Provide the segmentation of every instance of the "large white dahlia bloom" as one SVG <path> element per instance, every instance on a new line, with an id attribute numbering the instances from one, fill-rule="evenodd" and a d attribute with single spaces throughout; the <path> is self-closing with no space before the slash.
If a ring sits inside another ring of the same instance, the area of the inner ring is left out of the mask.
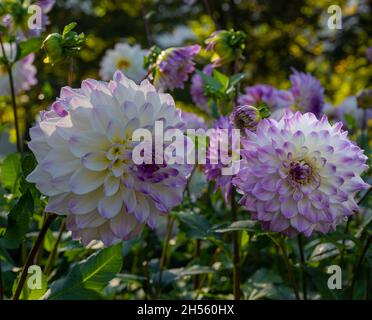
<path id="1" fill-rule="evenodd" d="M 125 240 L 139 234 L 145 225 L 154 228 L 159 215 L 166 213 L 181 202 L 186 179 L 190 171 L 189 166 L 177 164 L 146 164 L 136 165 L 132 159 L 132 151 L 137 143 L 132 140 L 132 134 L 136 128 L 145 128 L 153 133 L 155 120 L 162 121 L 165 129 L 184 128 L 183 122 L 171 96 L 167 94 L 158 93 L 148 81 L 143 81 L 139 86 L 119 72 L 116 72 L 112 81 L 104 82 L 93 80 L 84 80 L 80 89 L 62 88 L 60 96 L 50 109 L 42 114 L 40 122 L 30 130 L 31 139 L 29 146 L 36 156 L 38 165 L 26 180 L 34 183 L 43 194 L 49 196 L 49 202 L 45 211 L 67 216 L 67 228 L 72 231 L 74 238 L 81 238 L 84 244 L 88 244 L 91 240 L 102 240 L 107 246 L 119 240 Z"/>
<path id="2" fill-rule="evenodd" d="M 138 83 L 142 79 L 146 76 L 146 71 L 143 66 L 146 51 L 142 49 L 139 45 L 135 45 L 131 46 L 126 43 L 117 43 L 114 49 L 109 49 L 106 53 L 101 62 L 100 67 L 100 75 L 103 80 L 110 80 L 113 76 L 116 70 L 120 70 L 122 72 L 128 77 Z"/>
<path id="3" fill-rule="evenodd" d="M 314 231 L 325 233 L 332 229 L 346 217 L 350 216 L 359 209 L 354 198 L 357 192 L 370 187 L 361 179 L 360 174 L 367 168 L 366 157 L 361 149 L 347 138 L 347 132 L 341 129 L 343 123 L 339 122 L 332 126 L 325 115 L 319 120 L 311 113 L 302 114 L 286 111 L 285 115 L 278 121 L 271 119 L 264 119 L 258 125 L 255 133 L 247 130 L 246 135 L 241 141 L 243 148 L 241 152 L 242 158 L 239 172 L 233 181 L 242 195 L 241 204 L 252 213 L 252 218 L 261 222 L 264 227 L 275 232 L 282 232 L 290 236 L 302 233 L 308 236 Z"/>

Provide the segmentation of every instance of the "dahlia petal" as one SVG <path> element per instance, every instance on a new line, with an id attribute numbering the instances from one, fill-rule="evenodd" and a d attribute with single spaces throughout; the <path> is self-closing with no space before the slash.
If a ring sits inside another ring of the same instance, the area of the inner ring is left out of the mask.
<path id="1" fill-rule="evenodd" d="M 102 152 L 89 152 L 82 157 L 82 162 L 85 167 L 85 168 L 89 169 L 93 171 L 102 171 L 106 169 L 110 163 L 106 156 L 104 152 L 100 151 Z"/>
<path id="2" fill-rule="evenodd" d="M 106 219 L 110 219 L 118 214 L 122 207 L 123 203 L 123 197 L 121 192 L 117 192 L 116 194 L 110 197 L 106 197 L 101 199 L 98 203 L 98 204 L 97 208 L 99 213 L 102 217 Z"/>
<path id="3" fill-rule="evenodd" d="M 102 185 L 105 177 L 105 173 L 99 172 L 90 171 L 84 168 L 81 168 L 72 175 L 69 183 L 71 191 L 76 194 L 84 194 L 92 191 L 96 189 Z"/>

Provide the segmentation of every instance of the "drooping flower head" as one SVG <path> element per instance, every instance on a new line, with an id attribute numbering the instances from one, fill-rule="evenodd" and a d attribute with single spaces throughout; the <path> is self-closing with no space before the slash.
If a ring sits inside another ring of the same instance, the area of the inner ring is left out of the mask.
<path id="1" fill-rule="evenodd" d="M 361 179 L 360 174 L 367 169 L 366 158 L 361 149 L 346 138 L 348 133 L 341 129 L 342 123 L 330 125 L 325 115 L 319 120 L 311 113 L 302 114 L 298 112 L 294 113 L 288 110 L 280 121 L 265 119 L 260 122 L 255 133 L 247 132 L 247 138 L 242 138 L 242 158 L 239 172 L 233 182 L 242 196 L 240 203 L 252 214 L 252 218 L 261 222 L 265 228 L 275 232 L 281 232 L 290 236 L 300 233 L 309 236 L 315 231 L 326 233 L 342 221 L 344 217 L 350 216 L 359 209 L 354 199 L 357 192 L 370 187 Z"/>
<path id="2" fill-rule="evenodd" d="M 155 86 L 165 91 L 168 90 L 172 90 L 176 88 L 184 88 L 184 83 L 188 80 L 189 76 L 195 69 L 195 64 L 193 60 L 200 50 L 200 45 L 192 45 L 190 46 L 181 47 L 175 48 L 171 48 L 167 49 L 160 53 L 156 61 L 155 70 Z"/>
<path id="3" fill-rule="evenodd" d="M 297 70 L 293 69 L 293 74 L 289 77 L 292 85 L 290 92 L 293 97 L 293 103 L 300 111 L 305 112 L 310 112 L 314 114 L 319 118 L 322 114 L 324 103 L 324 89 L 320 83 L 318 79 L 317 79 L 309 73 L 298 72 Z"/>
<path id="4" fill-rule="evenodd" d="M 204 82 L 202 78 L 199 74 L 195 73 L 192 77 L 191 82 L 190 91 L 192 98 L 193 102 L 202 109 L 207 112 L 209 112 L 208 107 L 208 98 L 205 94 L 205 87 Z M 203 73 L 209 76 L 211 76 L 214 68 L 212 64 L 208 64 L 210 65 L 206 65 L 203 69 Z"/>
<path id="5" fill-rule="evenodd" d="M 248 87 L 245 88 L 245 93 L 239 96 L 238 101 L 239 105 L 246 105 L 257 106 L 264 103 L 273 111 L 284 108 L 290 107 L 292 98 L 291 94 L 283 90 L 279 90 L 269 85 L 263 84 L 259 84 L 254 86 Z"/>
<path id="6" fill-rule="evenodd" d="M 112 81 L 108 82 L 89 80 L 84 80 L 80 89 L 74 89 L 67 87 L 62 88 L 60 97 L 52 106 L 51 110 L 43 114 L 40 122 L 30 130 L 31 139 L 29 146 L 35 155 L 38 163 L 37 168 L 26 178 L 30 182 L 34 182 L 39 190 L 50 199 L 46 211 L 67 216 L 67 226 L 76 239 L 81 238 L 84 244 L 88 244 L 91 240 L 101 240 L 107 245 L 138 235 L 145 225 L 155 228 L 158 215 L 167 213 L 170 209 L 181 202 L 187 175 L 191 172 L 189 166 L 178 164 L 169 164 L 164 161 L 140 164 L 136 164 L 132 156 L 134 148 L 139 144 L 132 139 L 132 133 L 138 128 L 145 128 L 154 134 L 155 120 L 163 121 L 163 127 L 170 130 L 185 127 L 175 106 L 173 99 L 167 94 L 158 93 L 148 81 L 143 81 L 139 86 L 119 72 L 116 72 Z M 158 154 L 152 153 L 153 158 Z"/>
<path id="7" fill-rule="evenodd" d="M 228 161 L 236 158 L 235 154 L 240 148 L 239 141 L 232 138 L 232 132 L 233 128 L 228 116 L 224 116 L 216 121 L 213 127 L 215 130 L 210 137 L 209 144 L 207 151 L 207 161 L 204 167 L 204 172 L 209 181 L 215 181 L 215 189 L 220 189 L 224 197 L 227 203 L 232 187 L 232 183 L 233 174 L 223 175 L 222 169 L 232 165 Z"/>
<path id="8" fill-rule="evenodd" d="M 206 39 L 205 43 L 207 44 L 206 51 L 213 51 L 212 61 L 214 66 L 217 67 L 221 66 L 235 60 L 236 58 L 240 58 L 245 47 L 245 43 L 246 35 L 243 31 L 225 30 L 219 30 L 214 32 L 210 37 Z"/>
<path id="9" fill-rule="evenodd" d="M 15 93 L 18 94 L 22 90 L 28 90 L 37 83 L 36 74 L 36 69 L 33 64 L 34 58 L 34 54 L 30 54 L 21 60 L 15 63 L 12 70 L 13 76 L 14 85 Z M 0 96 L 10 96 L 11 92 L 7 70 L 5 65 L 0 63 Z M 17 49 L 15 44 L 11 45 L 6 43 L 4 45 L 4 50 L 8 60 L 14 61 L 14 59 L 17 53 Z M 3 55 L 0 49 L 0 59 Z"/>
<path id="10" fill-rule="evenodd" d="M 117 43 L 114 49 L 107 50 L 100 64 L 100 75 L 103 80 L 108 80 L 112 78 L 116 70 L 118 70 L 125 74 L 128 77 L 138 83 L 146 75 L 146 71 L 143 66 L 144 56 L 145 58 L 146 51 L 141 49 L 139 45 L 130 46 L 129 44 L 125 43 Z"/>

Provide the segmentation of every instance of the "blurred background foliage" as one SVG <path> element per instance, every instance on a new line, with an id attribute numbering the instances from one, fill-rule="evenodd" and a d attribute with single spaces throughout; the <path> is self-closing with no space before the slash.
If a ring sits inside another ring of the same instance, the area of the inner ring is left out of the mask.
<path id="1" fill-rule="evenodd" d="M 206 1 L 160 0 L 57 0 L 56 4 L 49 15 L 52 22 L 45 34 L 52 32 L 60 32 L 66 24 L 75 20 L 78 24 L 77 31 L 87 34 L 87 42 L 76 63 L 74 86 L 78 86 L 82 80 L 90 77 L 98 79 L 99 64 L 106 50 L 114 47 L 116 43 L 123 39 L 131 43 L 139 43 L 144 48 L 148 48 L 153 44 L 168 43 L 172 45 L 171 32 L 179 27 L 191 28 L 195 42 L 203 44 L 205 39 L 216 29 L 237 29 L 244 30 L 248 36 L 245 51 L 245 83 L 249 85 L 265 83 L 284 89 L 289 87 L 289 75 L 292 67 L 302 71 L 310 72 L 320 80 L 326 91 L 327 102 L 337 105 L 349 95 L 356 95 L 361 89 L 371 86 L 372 64 L 366 59 L 366 49 L 372 46 L 371 2 L 364 0 L 335 1 L 313 0 L 288 1 L 284 0 L 224 0 Z M 42 52 L 39 52 L 36 60 L 39 84 L 19 99 L 23 107 L 21 117 L 28 128 L 32 123 L 38 111 L 47 107 L 59 93 L 60 88 L 67 84 L 69 67 L 67 63 L 54 66 L 43 64 Z M 328 16 L 327 9 L 332 3 L 342 7 L 343 21 L 342 30 L 330 30 L 327 25 Z M 3 126 L 11 126 L 11 112 L 8 106 L 9 100 L 5 99 L 0 102 L 0 119 Z M 185 105 L 190 108 L 191 98 L 185 91 L 173 93 L 181 106 Z M 145 31 L 145 18 L 151 31 L 148 37 Z"/>
<path id="2" fill-rule="evenodd" d="M 204 1 L 160 0 L 58 0 L 49 15 L 51 23 L 44 35 L 53 32 L 61 32 L 64 26 L 73 21 L 78 22 L 77 31 L 87 34 L 87 44 L 76 59 L 73 87 L 78 87 L 84 78 L 98 78 L 100 62 L 106 51 L 123 39 L 131 43 L 139 43 L 145 49 L 154 44 L 182 45 L 169 35 L 178 27 L 187 26 L 196 36 L 190 43 L 202 43 L 215 30 L 232 28 L 245 31 L 247 35 L 244 72 L 246 76 L 243 85 L 266 83 L 282 89 L 289 88 L 290 67 L 313 73 L 325 88 L 328 102 L 336 105 L 349 95 L 356 95 L 360 90 L 371 86 L 372 67 L 366 56 L 366 49 L 372 46 L 372 3 L 367 1 L 281 0 L 208 0 L 208 7 Z M 152 298 L 161 296 L 156 287 L 162 288 L 161 298 L 231 298 L 232 249 L 228 239 L 233 228 L 221 225 L 229 211 L 219 194 L 214 193 L 200 175 L 196 175 L 190 186 L 191 198 L 171 213 L 175 226 L 165 258 L 166 266 L 158 286 L 160 257 L 168 223 L 164 217 L 156 233 L 146 228 L 141 237 L 123 244 L 124 267 L 104 289 L 98 288 L 100 296 L 109 299 Z M 304 252 L 307 263 L 309 298 L 339 299 L 350 296 L 346 290 L 328 290 L 326 267 L 334 263 L 344 263 L 344 283 L 358 271 L 354 298 L 371 298 L 370 282 L 372 263 L 371 247 L 366 254 L 367 263 L 356 270 L 353 265 L 362 254 L 364 240 L 370 233 L 372 198 L 364 203 L 365 216 L 359 215 L 348 224 L 351 235 L 346 235 L 344 224 L 335 232 L 323 237 L 313 237 L 306 241 Z M 288 276 L 275 244 L 255 225 L 241 227 L 240 240 L 242 290 L 246 299 L 292 299 L 293 295 L 288 283 Z M 36 57 L 38 84 L 28 92 L 18 96 L 19 114 L 25 138 L 39 111 L 46 108 L 59 94 L 60 88 L 68 84 L 69 63 L 52 66 L 43 62 L 44 54 L 41 50 Z M 76 267 L 76 262 L 86 258 L 101 247 L 94 242 L 87 250 L 76 241 L 72 241 L 69 233 L 58 232 L 61 222 L 55 221 L 48 233 L 38 260 L 43 265 L 61 233 L 61 242 L 47 280 L 50 284 Z M 3 268 L 6 296 L 11 296 L 12 286 L 36 233 L 31 231 L 21 245 L 21 250 L 11 251 Z M 8 138 L 4 133 L 10 129 L 10 137 L 14 138 L 9 96 L 0 99 L 0 136 L 3 141 Z M 338 4 L 344 13 L 342 30 L 330 30 L 327 26 L 327 9 L 330 4 Z M 3 200 L 0 217 L 5 226 L 5 217 L 17 198 L 0 186 L 0 196 Z M 294 266 L 298 279 L 301 272 L 300 255 L 295 238 L 288 241 L 290 256 L 296 262 Z M 173 92 L 178 106 L 194 109 L 188 89 Z M 42 221 L 42 205 L 37 202 L 30 230 L 40 229 Z M 239 220 L 249 219 L 249 214 L 239 208 Z M 9 165 L 9 172 L 20 165 L 15 158 Z M 75 298 L 89 298 L 86 292 L 76 292 Z M 11 148 L 1 148 L 0 156 L 4 156 Z M 144 18 L 151 32 L 146 36 Z M 15 178 L 9 177 L 10 184 L 20 183 Z M 200 69 L 207 61 L 200 61 Z M 208 54 L 204 52 L 201 57 L 208 58 Z M 6 228 L 0 228 L 1 235 Z M 38 192 L 31 187 L 30 192 Z"/>

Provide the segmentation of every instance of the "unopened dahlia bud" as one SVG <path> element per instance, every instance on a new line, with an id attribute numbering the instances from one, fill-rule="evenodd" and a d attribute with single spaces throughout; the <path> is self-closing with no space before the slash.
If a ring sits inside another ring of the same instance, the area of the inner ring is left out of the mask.
<path id="1" fill-rule="evenodd" d="M 77 54 L 81 49 L 85 42 L 85 37 L 84 33 L 77 34 L 76 32 L 72 31 L 76 26 L 76 23 L 71 23 L 64 28 L 62 35 L 57 33 L 53 33 L 47 36 L 42 45 L 42 47 L 46 52 L 47 57 L 44 61 L 53 65 Z"/>
<path id="2" fill-rule="evenodd" d="M 263 118 L 267 118 L 270 114 L 269 110 L 265 104 L 262 104 L 257 107 L 252 106 L 248 105 L 239 106 L 234 109 L 230 117 L 230 120 L 233 124 L 236 129 L 244 130 L 247 129 L 253 132 L 255 131 L 258 124 Z"/>
<path id="3" fill-rule="evenodd" d="M 246 35 L 243 31 L 225 30 L 221 30 L 215 32 L 205 41 L 207 45 L 206 51 L 214 51 L 215 55 L 211 58 L 215 66 L 220 66 L 228 63 L 240 57 L 245 47 L 245 43 Z"/>
<path id="4" fill-rule="evenodd" d="M 372 89 L 364 89 L 357 97 L 357 104 L 359 108 L 364 109 L 368 109 L 372 108 Z"/>
<path id="5" fill-rule="evenodd" d="M 242 130 L 247 129 L 253 131 L 255 131 L 255 129 L 258 123 L 261 119 L 260 114 L 257 108 L 247 105 L 243 105 L 245 106 L 239 106 L 235 108 L 234 109 L 230 117 L 230 119 L 233 124 L 235 128 Z"/>
<path id="6" fill-rule="evenodd" d="M 46 51 L 46 54 L 48 58 L 48 62 L 49 62 L 54 65 L 54 64 L 59 62 L 63 60 L 64 59 L 62 45 L 62 37 L 60 34 L 56 33 L 51 33 L 53 34 L 49 34 L 42 44 L 42 48 Z"/>

